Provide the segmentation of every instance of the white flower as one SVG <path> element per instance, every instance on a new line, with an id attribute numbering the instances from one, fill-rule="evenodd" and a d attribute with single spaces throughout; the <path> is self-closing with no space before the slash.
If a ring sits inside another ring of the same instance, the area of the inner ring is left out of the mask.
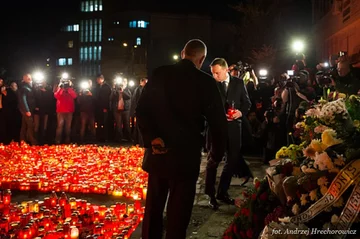
<path id="1" fill-rule="evenodd" d="M 294 215 L 298 215 L 300 211 L 300 206 L 299 208 L 298 204 L 295 203 L 292 208 L 292 211 Z"/>
<path id="2" fill-rule="evenodd" d="M 312 109 L 307 110 L 305 113 L 306 116 L 312 117 L 316 117 L 320 116 L 321 112 L 317 109 L 312 108 Z"/>
<path id="3" fill-rule="evenodd" d="M 322 133 L 327 129 L 328 129 L 328 127 L 323 125 L 320 125 L 314 128 L 314 132 L 319 134 Z"/>
<path id="4" fill-rule="evenodd" d="M 335 213 L 334 215 L 332 215 L 331 219 L 331 223 L 334 224 L 336 224 L 338 222 L 339 218 Z"/>
<path id="5" fill-rule="evenodd" d="M 319 178 L 318 178 L 317 182 L 318 186 L 327 186 L 328 184 L 328 179 L 324 176 Z"/>
<path id="6" fill-rule="evenodd" d="M 303 206 L 307 204 L 307 200 L 308 194 L 302 194 L 300 199 L 302 207 Z"/>
<path id="7" fill-rule="evenodd" d="M 313 201 L 317 201 L 318 199 L 317 193 L 317 189 L 313 189 L 315 190 L 310 191 L 309 195 L 312 202 Z"/>
<path id="8" fill-rule="evenodd" d="M 316 153 L 314 161 L 314 166 L 320 170 L 321 171 L 333 169 L 335 167 L 332 161 L 326 152 L 320 154 L 318 153 Z"/>

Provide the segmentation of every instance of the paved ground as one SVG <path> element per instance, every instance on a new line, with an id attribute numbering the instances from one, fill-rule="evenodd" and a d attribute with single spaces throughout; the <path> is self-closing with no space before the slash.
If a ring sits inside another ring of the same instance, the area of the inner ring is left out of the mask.
<path id="1" fill-rule="evenodd" d="M 204 157 L 202 161 L 200 175 L 197 184 L 197 194 L 194 203 L 194 207 L 191 221 L 189 226 L 187 239 L 207 239 L 211 238 L 215 239 L 220 238 L 232 220 L 237 210 L 236 206 L 222 205 L 220 207 L 216 212 L 208 207 L 208 199 L 206 195 L 204 195 L 205 180 L 206 158 Z M 75 194 L 70 196 L 85 199 L 92 203 L 109 206 L 115 203 L 119 199 L 114 197 L 105 195 L 83 195 Z M 245 157 L 255 177 L 264 177 L 264 173 L 266 168 L 258 157 Z M 230 195 L 234 198 L 239 197 L 244 188 L 239 186 L 241 183 L 241 179 L 233 178 L 229 192 Z M 28 193 L 15 193 L 12 198 L 15 201 L 19 202 L 45 198 L 44 195 L 31 195 Z M 130 239 L 141 239 L 141 224 L 133 234 Z M 217 184 L 223 167 L 223 163 L 221 163 L 218 170 Z M 247 185 L 249 185 L 253 182 L 249 181 Z"/>

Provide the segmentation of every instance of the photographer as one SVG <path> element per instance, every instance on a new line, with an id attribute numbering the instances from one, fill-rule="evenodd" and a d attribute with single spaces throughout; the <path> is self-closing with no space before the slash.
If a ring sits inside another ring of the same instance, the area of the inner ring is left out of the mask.
<path id="1" fill-rule="evenodd" d="M 65 139 L 65 143 L 70 143 L 71 126 L 74 110 L 75 112 L 75 104 L 74 100 L 76 99 L 77 95 L 72 86 L 72 82 L 66 78 L 62 78 L 54 95 L 57 101 L 56 103 L 57 121 L 57 125 L 55 142 L 57 145 L 61 143 L 64 124 L 65 124 L 65 133 L 66 137 Z"/>
<path id="2" fill-rule="evenodd" d="M 116 126 L 116 139 L 118 142 L 123 141 L 132 141 L 130 126 L 130 116 L 131 100 L 132 94 L 130 90 L 127 86 L 127 79 L 122 79 L 122 82 L 116 82 L 111 94 L 111 104 L 114 115 Z M 124 139 L 123 129 L 126 136 Z"/>
<path id="3" fill-rule="evenodd" d="M 360 89 L 360 83 L 359 78 L 355 75 L 354 70 L 351 65 L 349 61 L 346 57 L 342 57 L 338 63 L 337 68 L 338 73 L 338 77 L 334 77 L 336 91 L 337 90 L 339 93 L 343 93 L 349 95 L 357 95 Z"/>
<path id="4" fill-rule="evenodd" d="M 92 93 L 91 90 L 89 82 L 83 82 L 81 91 L 80 92 L 78 99 L 77 97 L 77 102 L 79 106 L 80 116 L 81 125 L 80 128 L 80 140 L 83 144 L 87 125 L 92 137 L 94 140 L 96 135 L 95 128 L 94 105 L 94 98 Z"/>

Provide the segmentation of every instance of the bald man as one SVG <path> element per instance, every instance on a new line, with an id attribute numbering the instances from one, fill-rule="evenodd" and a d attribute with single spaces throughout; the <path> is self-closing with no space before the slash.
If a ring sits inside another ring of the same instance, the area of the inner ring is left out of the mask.
<path id="1" fill-rule="evenodd" d="M 196 184 L 199 174 L 203 138 L 202 134 L 206 118 L 210 131 L 214 136 L 213 149 L 211 153 L 221 158 L 224 153 L 227 136 L 227 120 L 219 91 L 213 78 L 209 75 L 200 70 L 206 56 L 207 50 L 206 45 L 200 40 L 196 39 L 188 42 L 181 53 L 182 60 L 175 64 L 161 67 L 155 70 L 144 89 L 136 109 L 137 121 L 143 138 L 145 149 L 143 164 L 143 169 L 149 173 L 145 213 L 142 230 L 142 239 L 161 239 L 163 230 L 163 212 L 168 193 L 166 239 L 184 239 L 191 215 L 196 189 Z"/>

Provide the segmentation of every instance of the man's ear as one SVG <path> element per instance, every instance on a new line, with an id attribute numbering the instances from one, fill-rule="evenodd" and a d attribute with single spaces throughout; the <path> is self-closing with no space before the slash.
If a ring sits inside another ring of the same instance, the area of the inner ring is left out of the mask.
<path id="1" fill-rule="evenodd" d="M 181 59 L 184 59 L 185 57 L 185 51 L 183 49 L 181 52 Z"/>

